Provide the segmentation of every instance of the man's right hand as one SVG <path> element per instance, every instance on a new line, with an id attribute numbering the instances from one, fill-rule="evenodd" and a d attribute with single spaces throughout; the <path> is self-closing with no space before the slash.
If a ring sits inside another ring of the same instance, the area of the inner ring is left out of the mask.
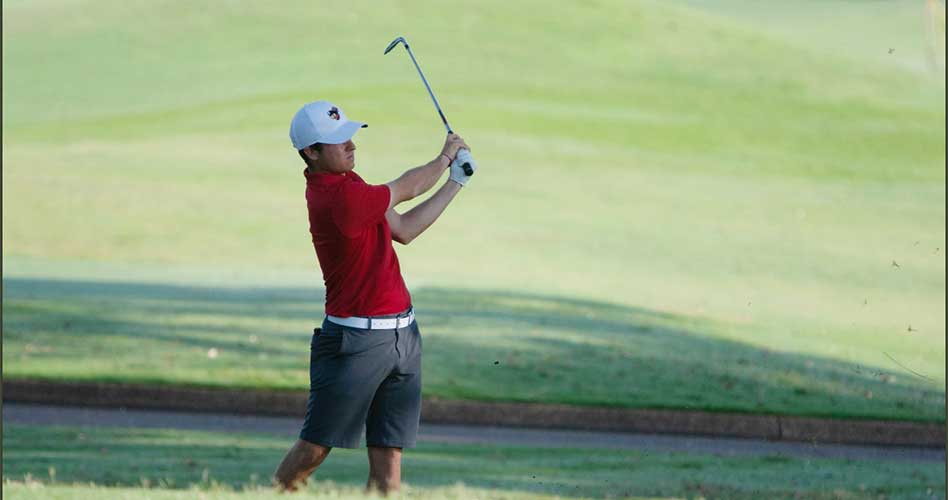
<path id="1" fill-rule="evenodd" d="M 453 133 L 448 135 L 441 153 L 445 155 L 453 162 L 457 155 L 457 152 L 461 149 L 465 149 L 470 150 L 470 148 L 459 135 Z"/>

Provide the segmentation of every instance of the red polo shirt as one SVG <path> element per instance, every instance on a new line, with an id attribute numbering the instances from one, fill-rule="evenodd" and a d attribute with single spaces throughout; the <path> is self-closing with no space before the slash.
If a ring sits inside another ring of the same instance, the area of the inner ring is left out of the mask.
<path id="1" fill-rule="evenodd" d="M 393 248 L 390 228 L 385 216 L 390 199 L 390 191 L 387 185 L 369 185 L 353 171 L 344 174 L 320 173 L 310 174 L 303 170 L 307 181 L 306 196 L 312 240 L 323 275 L 326 292 L 326 314 L 343 317 L 384 315 L 401 312 L 410 306 L 410 296 L 401 274 L 398 260 Z"/>

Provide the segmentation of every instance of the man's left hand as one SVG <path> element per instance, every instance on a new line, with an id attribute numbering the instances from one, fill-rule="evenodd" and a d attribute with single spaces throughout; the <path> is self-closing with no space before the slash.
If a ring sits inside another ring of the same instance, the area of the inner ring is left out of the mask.
<path id="1" fill-rule="evenodd" d="M 459 149 L 456 157 L 450 166 L 450 180 L 455 182 L 463 186 L 465 186 L 471 176 L 467 175 L 462 167 L 465 163 L 469 164 L 473 174 L 477 167 L 468 149 Z"/>

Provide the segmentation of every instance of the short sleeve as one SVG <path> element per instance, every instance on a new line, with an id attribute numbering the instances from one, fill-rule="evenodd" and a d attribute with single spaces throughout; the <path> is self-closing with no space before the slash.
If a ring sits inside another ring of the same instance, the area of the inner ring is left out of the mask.
<path id="1" fill-rule="evenodd" d="M 333 221 L 344 235 L 350 238 L 356 237 L 367 227 L 375 225 L 383 221 L 390 202 L 390 191 L 388 185 L 370 185 L 363 182 L 347 182 L 340 189 L 335 198 L 332 210 Z"/>

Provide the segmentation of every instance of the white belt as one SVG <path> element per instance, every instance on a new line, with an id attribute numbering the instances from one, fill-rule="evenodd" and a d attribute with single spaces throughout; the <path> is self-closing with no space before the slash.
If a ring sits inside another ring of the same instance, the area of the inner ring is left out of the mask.
<path id="1" fill-rule="evenodd" d="M 415 317 L 413 310 L 403 317 L 389 318 L 380 318 L 360 317 L 356 316 L 350 317 L 340 317 L 327 315 L 328 320 L 339 325 L 353 328 L 377 330 L 403 328 L 413 324 Z"/>

